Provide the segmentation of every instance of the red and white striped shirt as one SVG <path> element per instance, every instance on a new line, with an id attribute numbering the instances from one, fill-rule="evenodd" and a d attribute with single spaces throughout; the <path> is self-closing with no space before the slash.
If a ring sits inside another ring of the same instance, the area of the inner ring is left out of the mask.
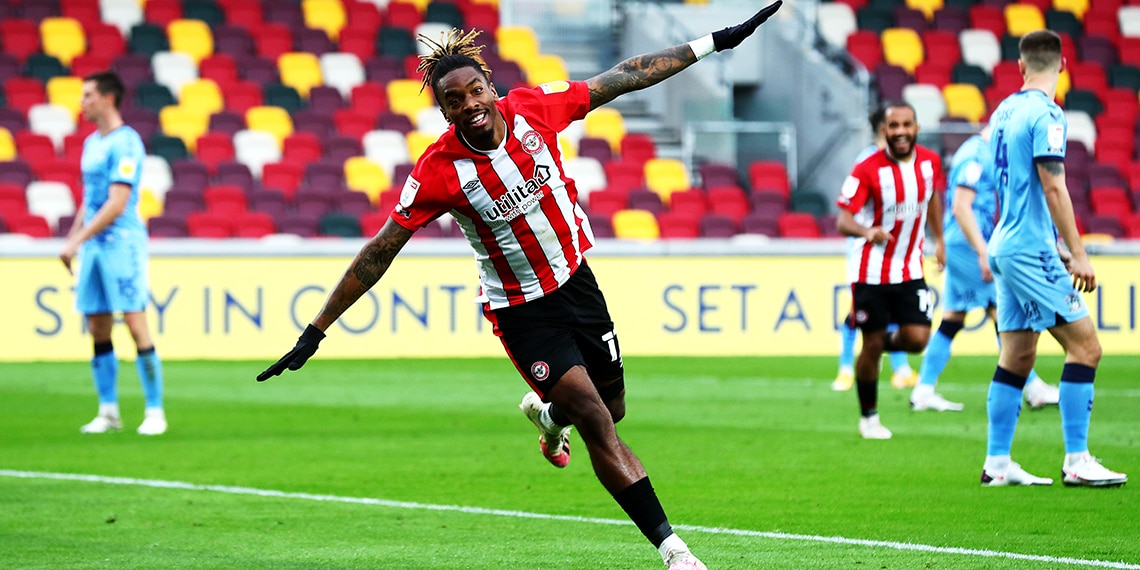
<path id="1" fill-rule="evenodd" d="M 514 89 L 496 103 L 510 131 L 498 149 L 486 152 L 473 149 L 458 137 L 454 125 L 424 152 L 407 180 L 391 218 L 405 228 L 416 231 L 448 211 L 455 218 L 474 251 L 479 270 L 483 301 L 493 309 L 522 304 L 557 290 L 583 262 L 583 254 L 595 243 L 586 214 L 578 204 L 575 184 L 563 171 L 556 135 L 573 121 L 584 118 L 590 108 L 589 92 L 584 82 L 556 82 L 531 89 Z"/>
<path id="2" fill-rule="evenodd" d="M 935 184 L 942 179 L 940 158 L 935 152 L 915 144 L 915 153 L 910 162 L 901 163 L 892 158 L 886 150 L 881 150 L 856 165 L 844 183 L 837 203 L 839 207 L 854 214 L 856 221 L 866 227 L 881 226 L 895 238 L 881 245 L 876 245 L 863 238 L 855 238 L 854 255 L 848 256 L 848 280 L 853 283 L 882 284 L 895 284 L 923 278 L 923 250 L 926 220 L 929 200 L 936 190 Z"/>

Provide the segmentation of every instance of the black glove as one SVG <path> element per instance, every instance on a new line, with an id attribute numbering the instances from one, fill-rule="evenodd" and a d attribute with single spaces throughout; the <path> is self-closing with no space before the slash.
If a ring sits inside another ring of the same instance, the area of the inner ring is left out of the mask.
<path id="1" fill-rule="evenodd" d="M 741 44 L 743 40 L 753 34 L 755 30 L 777 11 L 782 6 L 782 0 L 777 1 L 759 11 L 750 19 L 739 25 L 722 29 L 711 34 L 716 52 L 734 48 Z"/>
<path id="2" fill-rule="evenodd" d="M 310 324 L 306 328 L 300 336 L 293 349 L 286 353 L 283 357 L 257 376 L 257 381 L 262 382 L 271 377 L 280 375 L 287 368 L 294 371 L 300 369 L 310 357 L 314 355 L 318 348 L 320 341 L 326 336 L 324 332 Z"/>

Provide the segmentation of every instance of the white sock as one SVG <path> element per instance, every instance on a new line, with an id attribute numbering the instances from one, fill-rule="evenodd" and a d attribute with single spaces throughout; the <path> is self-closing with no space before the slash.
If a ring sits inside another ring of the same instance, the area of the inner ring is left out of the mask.
<path id="1" fill-rule="evenodd" d="M 999 456 L 987 456 L 984 465 L 984 469 L 991 471 L 1002 471 L 1008 468 L 1011 462 L 1011 456 L 1007 455 L 1003 455 Z"/>
<path id="2" fill-rule="evenodd" d="M 120 418 L 119 406 L 118 403 L 99 403 L 98 415 L 101 416 L 111 418 Z"/>
<path id="3" fill-rule="evenodd" d="M 921 384 L 917 384 L 914 388 L 912 392 L 912 399 L 919 397 L 923 397 L 928 396 L 934 393 L 934 387 L 929 385 Z"/>
<path id="4" fill-rule="evenodd" d="M 560 431 L 563 428 L 554 423 L 550 416 L 550 412 L 549 412 L 551 404 L 545 403 L 539 416 L 539 420 L 544 430 L 550 433 L 555 433 Z"/>
<path id="5" fill-rule="evenodd" d="M 1065 457 L 1065 465 L 1069 466 L 1082 461 L 1089 455 L 1089 451 L 1085 451 L 1077 453 L 1067 453 Z"/>
<path id="6" fill-rule="evenodd" d="M 679 536 L 674 533 L 667 537 L 658 548 L 659 553 L 662 557 L 664 561 L 670 551 L 688 551 L 687 545 Z"/>
<path id="7" fill-rule="evenodd" d="M 145 409 L 144 416 L 145 418 L 149 418 L 153 417 L 158 418 L 165 419 L 164 408 L 160 407 L 149 407 Z"/>
<path id="8" fill-rule="evenodd" d="M 854 376 L 854 370 L 852 366 L 847 366 L 845 365 L 840 367 L 839 374 L 843 375 L 844 374 Z"/>

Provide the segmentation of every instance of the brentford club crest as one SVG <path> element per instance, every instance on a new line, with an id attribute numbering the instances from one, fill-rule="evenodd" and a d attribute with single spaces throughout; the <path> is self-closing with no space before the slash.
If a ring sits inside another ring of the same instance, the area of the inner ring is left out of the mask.
<path id="1" fill-rule="evenodd" d="M 532 156 L 540 153 L 544 148 L 544 143 L 540 134 L 533 130 L 530 130 L 523 135 L 521 139 L 521 144 L 525 152 Z"/>
<path id="2" fill-rule="evenodd" d="M 542 381 L 548 378 L 550 371 L 548 364 L 543 361 L 538 361 L 532 364 L 530 371 L 535 380 Z"/>
<path id="3" fill-rule="evenodd" d="M 868 317 L 867 311 L 859 310 L 855 314 L 855 321 L 858 323 L 863 323 L 867 321 Z"/>

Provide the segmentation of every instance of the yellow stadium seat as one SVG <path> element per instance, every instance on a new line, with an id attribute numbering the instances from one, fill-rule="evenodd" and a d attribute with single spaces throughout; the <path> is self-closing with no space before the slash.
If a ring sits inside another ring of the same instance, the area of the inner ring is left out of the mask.
<path id="1" fill-rule="evenodd" d="M 1060 11 L 1068 11 L 1074 14 L 1078 19 L 1083 21 L 1083 17 L 1090 7 L 1090 0 L 1053 0 L 1053 8 Z"/>
<path id="2" fill-rule="evenodd" d="M 1004 12 L 1007 30 L 1007 34 L 1018 37 L 1037 30 L 1045 29 L 1045 21 L 1042 12 L 1036 5 L 1028 4 L 1013 3 L 1005 5 Z"/>
<path id="3" fill-rule="evenodd" d="M 492 6 L 498 9 L 499 5 L 499 0 L 471 0 L 473 4 L 483 4 Z"/>
<path id="4" fill-rule="evenodd" d="M 138 206 L 139 213 L 144 221 L 152 217 L 157 216 L 162 214 L 164 210 L 163 204 L 150 189 L 143 188 L 140 195 Z"/>
<path id="5" fill-rule="evenodd" d="M 305 27 L 323 30 L 331 40 L 335 41 L 339 39 L 339 34 L 346 24 L 346 15 L 344 6 L 340 0 L 302 0 L 302 9 Z"/>
<path id="6" fill-rule="evenodd" d="M 17 152 L 14 139 L 10 131 L 6 128 L 0 126 L 0 162 L 6 162 L 14 160 L 17 156 Z"/>
<path id="7" fill-rule="evenodd" d="M 944 4 L 943 0 L 906 0 L 907 7 L 922 11 L 927 20 L 933 20 L 934 12 L 942 8 Z"/>
<path id="8" fill-rule="evenodd" d="M 532 85 L 539 85 L 555 81 L 568 81 L 569 77 L 564 60 L 559 56 L 551 54 L 540 54 L 528 58 L 518 64 L 524 70 L 528 83 Z"/>
<path id="9" fill-rule="evenodd" d="M 46 92 L 49 103 L 61 106 L 68 109 L 77 117 L 81 109 L 82 87 L 83 82 L 82 78 L 71 76 L 57 76 L 48 80 L 46 87 Z"/>
<path id="10" fill-rule="evenodd" d="M 294 88 L 303 97 L 307 99 L 311 88 L 323 84 L 323 79 L 319 61 L 315 54 L 306 52 L 291 52 L 280 55 L 277 62 L 281 83 Z"/>
<path id="11" fill-rule="evenodd" d="M 684 165 L 680 160 L 672 158 L 653 158 L 646 161 L 644 168 L 646 187 L 659 195 L 664 203 L 668 205 L 672 192 L 688 190 L 691 186 L 691 181 Z"/>
<path id="12" fill-rule="evenodd" d="M 615 237 L 622 239 L 654 240 L 660 238 L 660 230 L 655 217 L 651 212 L 644 210 L 620 210 L 614 213 L 612 221 Z"/>
<path id="13" fill-rule="evenodd" d="M 916 67 L 924 61 L 924 50 L 921 38 L 915 30 L 907 28 L 890 28 L 883 31 L 881 36 L 884 58 L 887 63 L 901 67 L 912 75 Z"/>
<path id="14" fill-rule="evenodd" d="M 159 113 L 159 121 L 164 135 L 181 138 L 189 152 L 195 152 L 198 138 L 208 131 L 209 121 L 209 114 L 199 110 L 190 109 L 176 105 L 169 105 L 161 109 Z"/>
<path id="15" fill-rule="evenodd" d="M 202 111 L 208 114 L 213 114 L 224 110 L 224 100 L 220 89 L 212 79 L 199 79 L 183 86 L 180 96 L 179 105 L 186 108 Z"/>
<path id="16" fill-rule="evenodd" d="M 406 137 L 408 151 L 410 162 L 414 163 L 419 159 L 429 146 L 439 138 L 440 135 L 416 130 L 408 133 Z"/>
<path id="17" fill-rule="evenodd" d="M 197 65 L 202 59 L 211 56 L 214 52 L 214 43 L 212 33 L 208 25 L 201 20 L 189 19 L 179 19 L 170 22 L 167 27 L 167 34 L 169 39 L 170 51 L 187 54 Z"/>
<path id="18" fill-rule="evenodd" d="M 1059 76 L 1056 91 L 1056 97 L 1059 102 L 1063 104 L 1067 94 L 1071 87 L 1071 77 L 1068 69 L 1064 69 Z"/>
<path id="19" fill-rule="evenodd" d="M 576 142 L 570 138 L 560 133 L 558 136 L 558 147 L 563 160 L 570 160 L 578 157 L 578 150 Z"/>
<path id="20" fill-rule="evenodd" d="M 963 118 L 971 122 L 978 122 L 986 115 L 986 105 L 984 96 L 977 86 L 970 84 L 949 84 L 943 87 L 943 95 L 946 102 L 947 116 Z"/>
<path id="21" fill-rule="evenodd" d="M 625 134 L 624 117 L 617 111 L 608 107 L 600 107 L 590 112 L 584 119 L 584 136 L 605 139 L 610 145 L 613 153 L 620 153 L 620 143 Z"/>
<path id="22" fill-rule="evenodd" d="M 380 193 L 391 188 L 391 180 L 389 176 L 379 164 L 363 156 L 348 158 L 344 164 L 345 185 L 351 190 L 365 193 L 373 203 L 378 203 Z"/>
<path id="23" fill-rule="evenodd" d="M 499 27 L 495 32 L 499 55 L 504 59 L 519 62 L 540 54 L 538 38 L 533 29 L 528 26 L 509 25 Z"/>
<path id="24" fill-rule="evenodd" d="M 281 107 L 269 106 L 256 106 L 246 110 L 246 123 L 249 130 L 268 132 L 276 138 L 279 148 L 283 145 L 283 140 L 293 132 L 293 124 L 289 113 Z"/>
<path id="25" fill-rule="evenodd" d="M 42 49 L 45 54 L 56 57 L 64 66 L 69 66 L 75 57 L 84 54 L 87 50 L 85 33 L 79 21 L 73 18 L 57 17 L 49 17 L 43 19 L 40 24 L 40 30 Z"/>
<path id="26" fill-rule="evenodd" d="M 387 89 L 390 111 L 407 115 L 414 123 L 420 110 L 430 107 L 434 104 L 428 89 L 421 90 L 421 81 L 412 79 L 397 79 L 388 82 Z"/>

